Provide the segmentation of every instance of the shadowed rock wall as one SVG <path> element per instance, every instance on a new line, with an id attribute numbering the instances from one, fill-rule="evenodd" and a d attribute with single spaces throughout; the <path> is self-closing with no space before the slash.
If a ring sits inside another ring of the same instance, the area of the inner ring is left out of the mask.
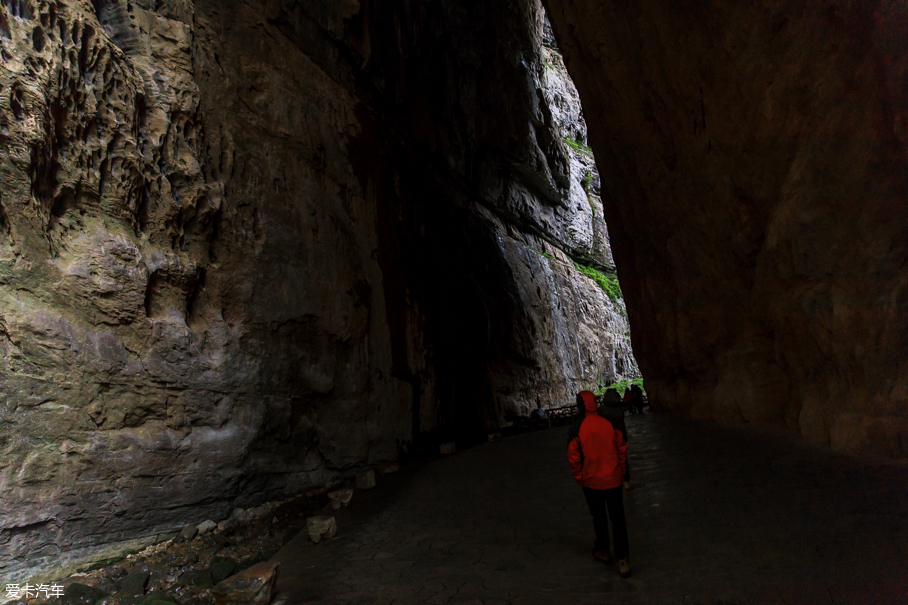
<path id="1" fill-rule="evenodd" d="M 643 374 L 653 407 L 726 420 L 785 422 L 813 440 L 843 451 L 908 456 L 908 366 L 903 353 L 908 342 L 908 64 L 908 11 L 902 3 L 870 2 L 600 2 L 589 0 L 548 0 L 553 25 L 586 108 L 591 142 L 602 167 L 602 198 Z"/>
<path id="2" fill-rule="evenodd" d="M 575 260 L 608 272 L 612 262 L 589 159 L 578 159 L 564 141 L 570 120 L 552 118 L 551 90 L 567 90 L 563 73 L 545 75 L 541 8 L 536 2 L 447 3 L 137 0 L 72 1 L 0 0 L 0 576 L 13 579 L 45 569 L 50 574 L 144 544 L 181 527 L 323 483 L 372 463 L 398 457 L 398 441 L 430 448 L 433 438 L 473 439 L 518 413 L 565 403 L 581 382 L 636 375 L 623 307 L 574 267 Z"/>

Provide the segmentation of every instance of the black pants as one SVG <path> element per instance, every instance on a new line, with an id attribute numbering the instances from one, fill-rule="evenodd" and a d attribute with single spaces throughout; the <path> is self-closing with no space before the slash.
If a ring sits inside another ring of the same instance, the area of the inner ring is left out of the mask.
<path id="1" fill-rule="evenodd" d="M 614 533 L 614 556 L 619 559 L 627 558 L 629 553 L 629 545 L 623 501 L 623 490 L 622 485 L 611 489 L 599 490 L 582 487 L 592 517 L 596 537 L 595 548 L 609 553 L 609 519 L 611 519 L 612 529 Z"/>

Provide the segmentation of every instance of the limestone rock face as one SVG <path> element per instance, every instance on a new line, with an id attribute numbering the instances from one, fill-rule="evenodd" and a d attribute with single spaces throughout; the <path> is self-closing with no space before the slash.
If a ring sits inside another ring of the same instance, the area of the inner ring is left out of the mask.
<path id="1" fill-rule="evenodd" d="M 415 442 L 432 430 L 448 439 L 482 437 L 514 415 L 566 402 L 583 382 L 635 375 L 624 309 L 573 264 L 612 270 L 593 161 L 585 146 L 575 97 L 552 47 L 543 48 L 544 22 L 539 2 L 402 3 L 146 0 L 15 0 L 0 3 L 0 574 L 13 581 L 46 569 L 46 577 L 177 533 L 181 528 L 348 476 L 356 468 L 397 459 L 399 442 Z"/>
<path id="2" fill-rule="evenodd" d="M 908 456 L 908 364 L 903 353 L 908 342 L 908 271 L 908 98 L 906 94 L 908 11 L 903 4 L 870 2 L 671 3 L 658 0 L 624 3 L 583 0 L 549 0 L 552 23 L 586 108 L 591 144 L 600 162 L 604 210 L 651 405 L 656 408 L 727 420 L 785 422 L 811 439 L 843 451 Z"/>

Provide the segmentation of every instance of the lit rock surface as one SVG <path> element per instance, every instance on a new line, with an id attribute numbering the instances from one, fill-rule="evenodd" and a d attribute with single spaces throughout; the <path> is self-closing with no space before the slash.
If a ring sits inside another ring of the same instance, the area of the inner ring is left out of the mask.
<path id="1" fill-rule="evenodd" d="M 46 577 L 175 535 L 184 525 L 225 518 L 234 507 L 245 509 L 350 475 L 349 469 L 397 459 L 399 441 L 417 450 L 428 432 L 441 441 L 479 438 L 517 414 L 566 402 L 581 383 L 636 374 L 623 307 L 574 268 L 573 261 L 610 269 L 603 227 L 580 180 L 585 173 L 564 143 L 565 111 L 548 109 L 546 91 L 570 88 L 545 68 L 541 9 L 538 2 L 440 3 L 413 10 L 376 4 L 113 0 L 96 2 L 16 0 L 0 4 L 0 575 L 13 581 L 43 569 Z M 436 31 L 450 32 L 442 46 Z"/>
<path id="2" fill-rule="evenodd" d="M 908 69 L 908 9 L 902 3 L 844 2 L 832 6 L 808 1 L 751 4 L 644 2 L 606 3 L 589 0 L 550 0 L 551 20 L 586 109 L 591 144 L 600 162 L 604 211 L 652 407 L 731 421 L 772 421 L 798 428 L 807 438 L 842 451 L 895 456 L 908 456 L 908 316 L 904 311 L 908 295 L 908 97 L 904 88 Z"/>

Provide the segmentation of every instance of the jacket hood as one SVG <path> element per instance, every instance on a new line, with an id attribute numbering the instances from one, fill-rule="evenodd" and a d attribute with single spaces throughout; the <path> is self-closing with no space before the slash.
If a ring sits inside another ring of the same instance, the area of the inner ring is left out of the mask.
<path id="1" fill-rule="evenodd" d="M 578 407 L 581 403 L 586 412 L 597 412 L 598 406 L 596 402 L 594 393 L 587 391 L 580 391 L 577 396 Z"/>

